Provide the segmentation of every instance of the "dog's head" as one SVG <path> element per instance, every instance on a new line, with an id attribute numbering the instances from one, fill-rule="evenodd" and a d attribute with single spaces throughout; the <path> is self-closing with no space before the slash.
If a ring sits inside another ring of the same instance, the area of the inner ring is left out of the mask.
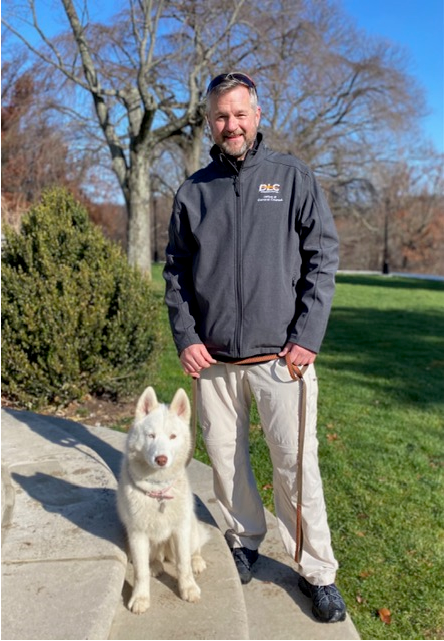
<path id="1" fill-rule="evenodd" d="M 128 435 L 128 454 L 141 454 L 146 463 L 153 469 L 168 469 L 175 463 L 183 464 L 187 459 L 190 447 L 190 433 L 189 424 L 191 413 L 190 403 L 187 395 L 183 389 L 178 390 L 169 406 L 159 403 L 153 387 L 147 387 L 139 399 L 136 408 L 135 421 Z"/>

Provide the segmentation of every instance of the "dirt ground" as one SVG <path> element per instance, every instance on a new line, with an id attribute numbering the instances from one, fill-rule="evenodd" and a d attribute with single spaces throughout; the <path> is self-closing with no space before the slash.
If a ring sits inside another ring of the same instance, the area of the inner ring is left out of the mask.
<path id="1" fill-rule="evenodd" d="M 116 402 L 106 398 L 88 396 L 79 401 L 75 401 L 65 406 L 57 407 L 55 406 L 39 409 L 37 413 L 48 415 L 56 416 L 82 423 L 89 426 L 103 426 L 117 428 L 127 430 L 131 424 L 134 414 L 136 400 L 129 399 Z M 24 409 L 10 402 L 6 398 L 2 397 L 2 407 L 9 407 L 15 409 Z"/>

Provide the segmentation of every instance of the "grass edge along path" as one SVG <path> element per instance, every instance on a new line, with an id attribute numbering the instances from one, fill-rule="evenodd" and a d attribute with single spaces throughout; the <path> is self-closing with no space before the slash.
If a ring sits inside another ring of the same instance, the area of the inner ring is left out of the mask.
<path id="1" fill-rule="evenodd" d="M 334 549 L 340 564 L 337 582 L 344 596 L 350 614 L 362 639 L 442 639 L 444 635 L 444 418 L 444 285 L 439 282 L 377 276 L 338 275 L 336 294 L 329 326 L 317 367 L 320 384 L 318 428 L 320 461 Z M 191 380 L 182 373 L 170 335 L 165 309 L 165 345 L 153 383 L 160 398 L 167 403 L 180 385 L 191 395 Z M 252 463 L 265 506 L 272 511 L 272 477 L 270 460 L 254 407 L 252 413 L 251 449 Z M 153 284 L 163 296 L 161 265 L 153 268 Z M 195 458 L 208 462 L 200 437 Z"/>

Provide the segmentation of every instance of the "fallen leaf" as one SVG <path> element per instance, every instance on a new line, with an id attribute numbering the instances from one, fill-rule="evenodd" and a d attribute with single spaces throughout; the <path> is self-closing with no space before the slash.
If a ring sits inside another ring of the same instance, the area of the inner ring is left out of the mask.
<path id="1" fill-rule="evenodd" d="M 382 622 L 386 624 L 390 624 L 391 622 L 391 611 L 386 608 L 382 608 L 377 611 Z"/>
<path id="2" fill-rule="evenodd" d="M 356 601 L 361 604 L 365 601 L 364 600 L 362 596 L 361 595 L 357 595 L 356 597 Z"/>
<path id="3" fill-rule="evenodd" d="M 364 537 L 366 536 L 365 532 L 361 531 L 358 531 L 356 534 L 357 536 Z"/>
<path id="4" fill-rule="evenodd" d="M 327 434 L 327 440 L 332 441 L 337 440 L 338 438 L 337 432 L 332 434 Z"/>
<path id="5" fill-rule="evenodd" d="M 273 489 L 273 485 L 269 484 L 267 484 L 262 487 L 263 490 L 269 490 Z"/>

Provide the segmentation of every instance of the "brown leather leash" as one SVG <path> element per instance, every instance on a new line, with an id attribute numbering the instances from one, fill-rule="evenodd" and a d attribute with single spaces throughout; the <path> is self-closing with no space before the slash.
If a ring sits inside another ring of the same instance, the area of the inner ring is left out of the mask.
<path id="1" fill-rule="evenodd" d="M 291 362 L 289 353 L 285 357 L 287 367 L 292 380 L 301 382 L 301 410 L 298 439 L 297 474 L 297 496 L 296 519 L 296 538 L 295 561 L 299 564 L 302 548 L 303 539 L 302 524 L 302 495 L 303 473 L 302 467 L 304 443 L 305 439 L 307 397 L 306 384 L 303 376 L 308 366 L 303 366 L 300 368 Z M 193 396 L 192 403 L 192 416 L 191 420 L 192 430 L 192 441 L 189 456 L 187 462 L 187 466 L 193 458 L 196 443 L 197 431 L 197 379 L 193 377 L 192 392 Z M 232 361 L 224 364 L 245 365 L 249 365 L 276 360 L 280 358 L 276 353 L 272 355 L 263 355 Z"/>

